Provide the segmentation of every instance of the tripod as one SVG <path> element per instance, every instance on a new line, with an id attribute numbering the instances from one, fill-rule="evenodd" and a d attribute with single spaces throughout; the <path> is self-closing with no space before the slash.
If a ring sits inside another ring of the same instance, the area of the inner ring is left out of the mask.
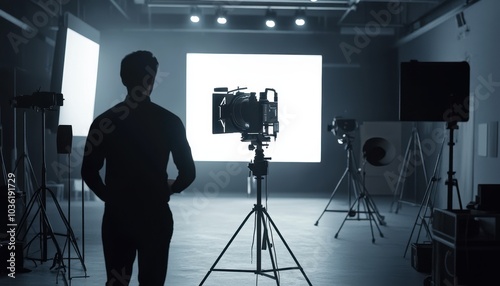
<path id="1" fill-rule="evenodd" d="M 434 168 L 432 177 L 427 186 L 414 224 L 407 243 L 403 257 L 406 257 L 407 251 L 414 233 L 416 226 L 419 225 L 419 229 L 415 241 L 418 243 L 420 235 L 422 230 L 422 226 L 424 227 L 428 237 L 432 240 L 432 232 L 429 225 L 431 221 L 433 209 L 433 206 L 431 198 L 435 192 L 436 183 L 441 179 L 437 177 L 441 161 L 441 157 L 445 140 L 444 141 L 444 137 L 441 144 L 440 150 L 437 156 L 436 161 Z M 427 215 L 428 210 L 431 214 Z"/>
<path id="2" fill-rule="evenodd" d="M 414 126 L 412 129 L 412 133 L 409 140 L 405 153 L 403 161 L 398 179 L 394 193 L 393 202 L 391 203 L 390 210 L 392 212 L 394 204 L 396 203 L 395 213 L 397 214 L 400 208 L 403 201 L 403 197 L 406 177 L 409 175 L 404 172 L 408 172 L 408 168 L 411 160 L 410 147 L 413 146 L 413 153 L 415 156 L 418 154 L 421 160 L 421 165 L 423 172 L 425 183 L 428 184 L 428 180 L 426 170 L 424 158 L 422 151 L 421 141 L 419 136 L 418 129 Z M 416 173 L 416 162 L 414 159 L 415 171 Z"/>
<path id="3" fill-rule="evenodd" d="M 458 129 L 458 125 L 456 121 L 448 121 L 446 127 L 449 131 L 449 140 L 448 144 L 449 148 L 449 163 L 448 168 L 447 179 L 445 183 L 447 186 L 447 209 L 452 211 L 453 207 L 453 188 L 455 185 L 457 192 L 457 196 L 459 204 L 461 210 L 463 209 L 458 184 L 457 178 L 454 178 L 455 173 L 453 167 L 454 145 L 455 145 L 454 140 L 454 129 Z"/>
<path id="4" fill-rule="evenodd" d="M 55 205 L 59 215 L 66 229 L 67 238 L 72 245 L 80 260 L 85 271 L 87 271 L 79 250 L 74 233 L 59 204 L 55 195 L 46 185 L 46 173 L 45 150 L 45 108 L 40 108 L 42 116 L 42 145 L 42 173 L 41 178 L 42 182 L 40 188 L 36 190 L 26 207 L 26 211 L 20 220 L 19 227 L 21 229 L 27 221 L 30 214 L 33 209 L 35 202 L 38 202 L 38 208 L 27 228 L 28 231 L 33 224 L 38 214 L 40 215 L 40 232 L 28 242 L 26 247 L 29 247 L 38 236 L 40 239 L 40 244 L 41 256 L 38 260 L 42 262 L 48 261 L 47 256 L 48 246 L 47 239 L 51 239 L 56 249 L 56 253 L 53 262 L 52 269 L 58 264 L 59 265 L 58 269 L 64 269 L 65 267 L 62 255 L 62 250 L 56 238 L 56 233 L 54 232 L 46 211 L 47 202 L 46 201 L 47 194 L 50 195 Z M 27 232 L 18 239 L 23 240 L 26 238 Z"/>
<path id="5" fill-rule="evenodd" d="M 292 270 L 300 270 L 305 279 L 310 286 L 312 285 L 303 269 L 268 213 L 262 203 L 262 177 L 267 175 L 268 162 L 269 158 L 265 158 L 262 146 L 265 139 L 261 135 L 257 135 L 251 142 L 250 149 L 255 149 L 255 153 L 254 162 L 248 165 L 249 169 L 256 178 L 257 188 L 257 201 L 253 208 L 243 221 L 216 260 L 199 285 L 202 286 L 209 276 L 213 271 L 230 272 L 239 272 L 252 273 L 273 279 L 275 280 L 277 285 L 280 285 L 279 271 Z M 240 231 L 252 214 L 255 214 L 256 232 L 257 241 L 256 246 L 256 254 L 257 256 L 256 269 L 221 269 L 216 267 L 220 260 Z M 272 227 L 277 233 L 288 251 L 295 262 L 297 266 L 291 267 L 279 268 L 273 256 L 272 249 L 271 238 L 268 237 L 271 230 L 267 225 L 266 219 L 269 221 Z M 268 249 L 272 266 L 272 269 L 262 269 L 262 255 L 261 250 Z"/>
<path id="6" fill-rule="evenodd" d="M 347 134 L 343 142 L 345 145 L 346 155 L 347 161 L 345 170 L 332 193 L 328 202 L 325 208 L 315 223 L 316 227 L 319 223 L 320 218 L 321 219 L 325 212 L 346 212 L 348 213 L 341 226 L 340 229 L 349 216 L 352 217 L 356 216 L 356 212 L 358 215 L 358 220 L 362 220 L 359 216 L 360 213 L 364 213 L 368 214 L 368 218 L 372 229 L 372 240 L 374 241 L 372 222 L 373 219 L 379 231 L 381 236 L 384 237 L 374 217 L 376 217 L 381 225 L 386 225 L 384 218 L 379 212 L 374 202 L 369 194 L 359 173 L 352 150 L 352 137 Z M 328 209 L 333 199 L 341 184 L 346 177 L 348 178 L 348 184 L 349 210 L 338 210 Z M 356 198 L 352 204 L 351 202 L 351 184 Z M 366 211 L 359 211 L 361 201 Z M 353 208 L 357 205 L 358 211 Z M 340 228 L 335 236 L 337 238 Z"/>
<path id="7" fill-rule="evenodd" d="M 14 166 L 13 173 L 17 174 L 18 169 L 22 169 L 21 176 L 17 176 L 22 178 L 22 190 L 18 193 L 19 197 L 23 198 L 22 202 L 25 209 L 26 203 L 27 190 L 32 190 L 39 185 L 35 175 L 34 169 L 31 161 L 29 157 L 28 152 L 26 136 L 26 114 L 23 110 L 23 132 L 22 136 L 23 140 L 23 151 L 21 155 L 17 159 Z M 14 127 L 14 156 L 17 156 L 17 139 L 17 135 L 16 124 Z M 14 114 L 16 114 L 16 110 L 14 110 Z"/>

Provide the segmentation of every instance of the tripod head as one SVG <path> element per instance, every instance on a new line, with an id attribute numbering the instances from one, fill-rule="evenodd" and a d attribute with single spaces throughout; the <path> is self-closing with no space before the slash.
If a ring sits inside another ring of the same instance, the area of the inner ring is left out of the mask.
<path id="1" fill-rule="evenodd" d="M 242 134 L 242 140 L 240 141 L 246 142 L 250 142 L 248 148 L 255 151 L 255 155 L 253 163 L 249 163 L 248 167 L 257 178 L 261 178 L 263 176 L 267 175 L 268 161 L 272 159 L 269 157 L 264 157 L 264 152 L 262 146 L 268 146 L 268 142 L 270 141 L 270 137 L 266 136 L 262 134 L 248 134 L 244 133 L 246 134 Z"/>

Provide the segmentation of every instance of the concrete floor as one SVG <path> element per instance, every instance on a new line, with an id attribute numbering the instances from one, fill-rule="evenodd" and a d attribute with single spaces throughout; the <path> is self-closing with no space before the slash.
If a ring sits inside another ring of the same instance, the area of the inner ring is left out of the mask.
<path id="1" fill-rule="evenodd" d="M 318 225 L 314 225 L 329 201 L 328 195 L 312 197 L 298 195 L 293 197 L 269 197 L 266 209 L 311 283 L 316 286 L 386 286 L 390 285 L 421 286 L 428 275 L 417 272 L 410 264 L 411 250 L 403 257 L 419 207 L 404 204 L 397 214 L 389 211 L 393 197 L 373 196 L 373 200 L 385 219 L 386 225 L 381 227 L 383 238 L 373 225 L 375 242 L 373 244 L 369 220 L 347 220 L 335 239 L 346 212 L 325 212 Z M 172 197 L 171 206 L 175 222 L 175 230 L 171 245 L 171 251 L 166 285 L 199 285 L 232 236 L 256 203 L 255 198 L 243 195 L 203 194 L 186 193 Z M 72 228 L 78 238 L 79 250 L 84 252 L 86 272 L 82 270 L 82 263 L 76 259 L 71 260 L 70 285 L 104 285 L 105 272 L 100 237 L 100 229 L 103 204 L 99 201 L 86 201 L 85 206 L 85 233 L 82 240 L 81 221 L 81 202 L 73 201 L 71 207 L 71 220 Z M 253 242 L 254 216 L 251 216 L 219 262 L 217 268 L 256 270 L 257 256 Z M 4 276 L 0 277 L 0 285 L 66 285 L 62 276 L 68 277 L 68 272 L 58 276 L 56 271 L 50 269 L 52 262 L 48 261 L 42 264 L 27 260 L 24 266 L 32 272 L 15 275 L 15 279 Z M 277 285 L 275 280 L 252 273 L 228 272 L 211 272 L 203 285 Z M 279 268 L 298 267 L 275 230 L 273 228 L 272 239 Z M 308 285 L 301 271 L 294 269 L 279 271 L 280 286 Z M 348 198 L 335 195 L 329 208 L 335 210 L 348 210 Z M 53 207 L 49 203 L 48 212 L 55 230 L 64 233 Z M 272 269 L 269 251 L 261 251 L 262 269 Z M 35 245 L 30 248 L 31 257 L 40 257 Z M 137 271 L 134 271 L 131 285 L 137 285 Z M 49 240 L 49 258 L 53 257 L 53 247 Z M 63 201 L 59 204 L 66 210 L 67 202 Z M 86 274 L 87 278 L 76 278 Z M 149 235 L 146 228 L 143 235 Z M 62 245 L 65 238 L 59 238 Z"/>

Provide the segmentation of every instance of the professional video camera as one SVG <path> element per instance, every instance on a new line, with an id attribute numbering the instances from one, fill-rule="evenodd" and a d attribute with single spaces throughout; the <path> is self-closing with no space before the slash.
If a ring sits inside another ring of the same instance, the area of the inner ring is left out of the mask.
<path id="1" fill-rule="evenodd" d="M 332 124 L 327 126 L 327 130 L 332 133 L 336 136 L 338 137 L 338 144 L 342 144 L 346 143 L 351 139 L 349 134 L 356 130 L 358 128 L 358 124 L 356 120 L 354 119 L 347 119 L 337 116 L 339 117 L 334 117 L 332 121 Z"/>
<path id="2" fill-rule="evenodd" d="M 267 87 L 264 92 L 260 92 L 258 101 L 255 92 L 247 93 L 241 92 L 244 88 L 239 88 L 229 91 L 225 86 L 224 88 L 215 88 L 213 95 L 213 134 L 232 133 L 238 132 L 242 133 L 242 141 L 247 141 L 247 139 L 257 135 L 266 138 L 270 136 L 276 137 L 279 130 L 278 113 L 278 96 L 275 90 Z M 274 101 L 270 102 L 266 96 L 269 91 L 274 92 Z"/>
<path id="3" fill-rule="evenodd" d="M 13 108 L 33 108 L 48 109 L 52 109 L 58 106 L 63 106 L 63 95 L 59 93 L 51 92 L 43 92 L 37 91 L 30 95 L 22 95 L 16 96 L 10 101 Z"/>

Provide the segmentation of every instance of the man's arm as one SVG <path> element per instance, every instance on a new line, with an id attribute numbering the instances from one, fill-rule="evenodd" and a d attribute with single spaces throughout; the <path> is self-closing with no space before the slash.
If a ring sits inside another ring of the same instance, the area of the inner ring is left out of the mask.
<path id="1" fill-rule="evenodd" d="M 106 201 L 106 187 L 99 173 L 100 170 L 103 166 L 105 157 L 104 154 L 104 149 L 103 145 L 102 140 L 92 140 L 92 134 L 95 134 L 95 124 L 93 123 L 90 129 L 89 134 L 87 137 L 82 165 L 81 174 L 82 178 L 90 189 L 103 201 Z"/>
<path id="2" fill-rule="evenodd" d="M 181 121 L 175 136 L 175 141 L 172 147 L 172 155 L 173 161 L 176 166 L 178 171 L 178 175 L 174 182 L 172 183 L 171 188 L 172 193 L 179 193 L 186 189 L 195 179 L 196 175 L 195 167 L 190 147 L 186 137 L 185 129 Z"/>

